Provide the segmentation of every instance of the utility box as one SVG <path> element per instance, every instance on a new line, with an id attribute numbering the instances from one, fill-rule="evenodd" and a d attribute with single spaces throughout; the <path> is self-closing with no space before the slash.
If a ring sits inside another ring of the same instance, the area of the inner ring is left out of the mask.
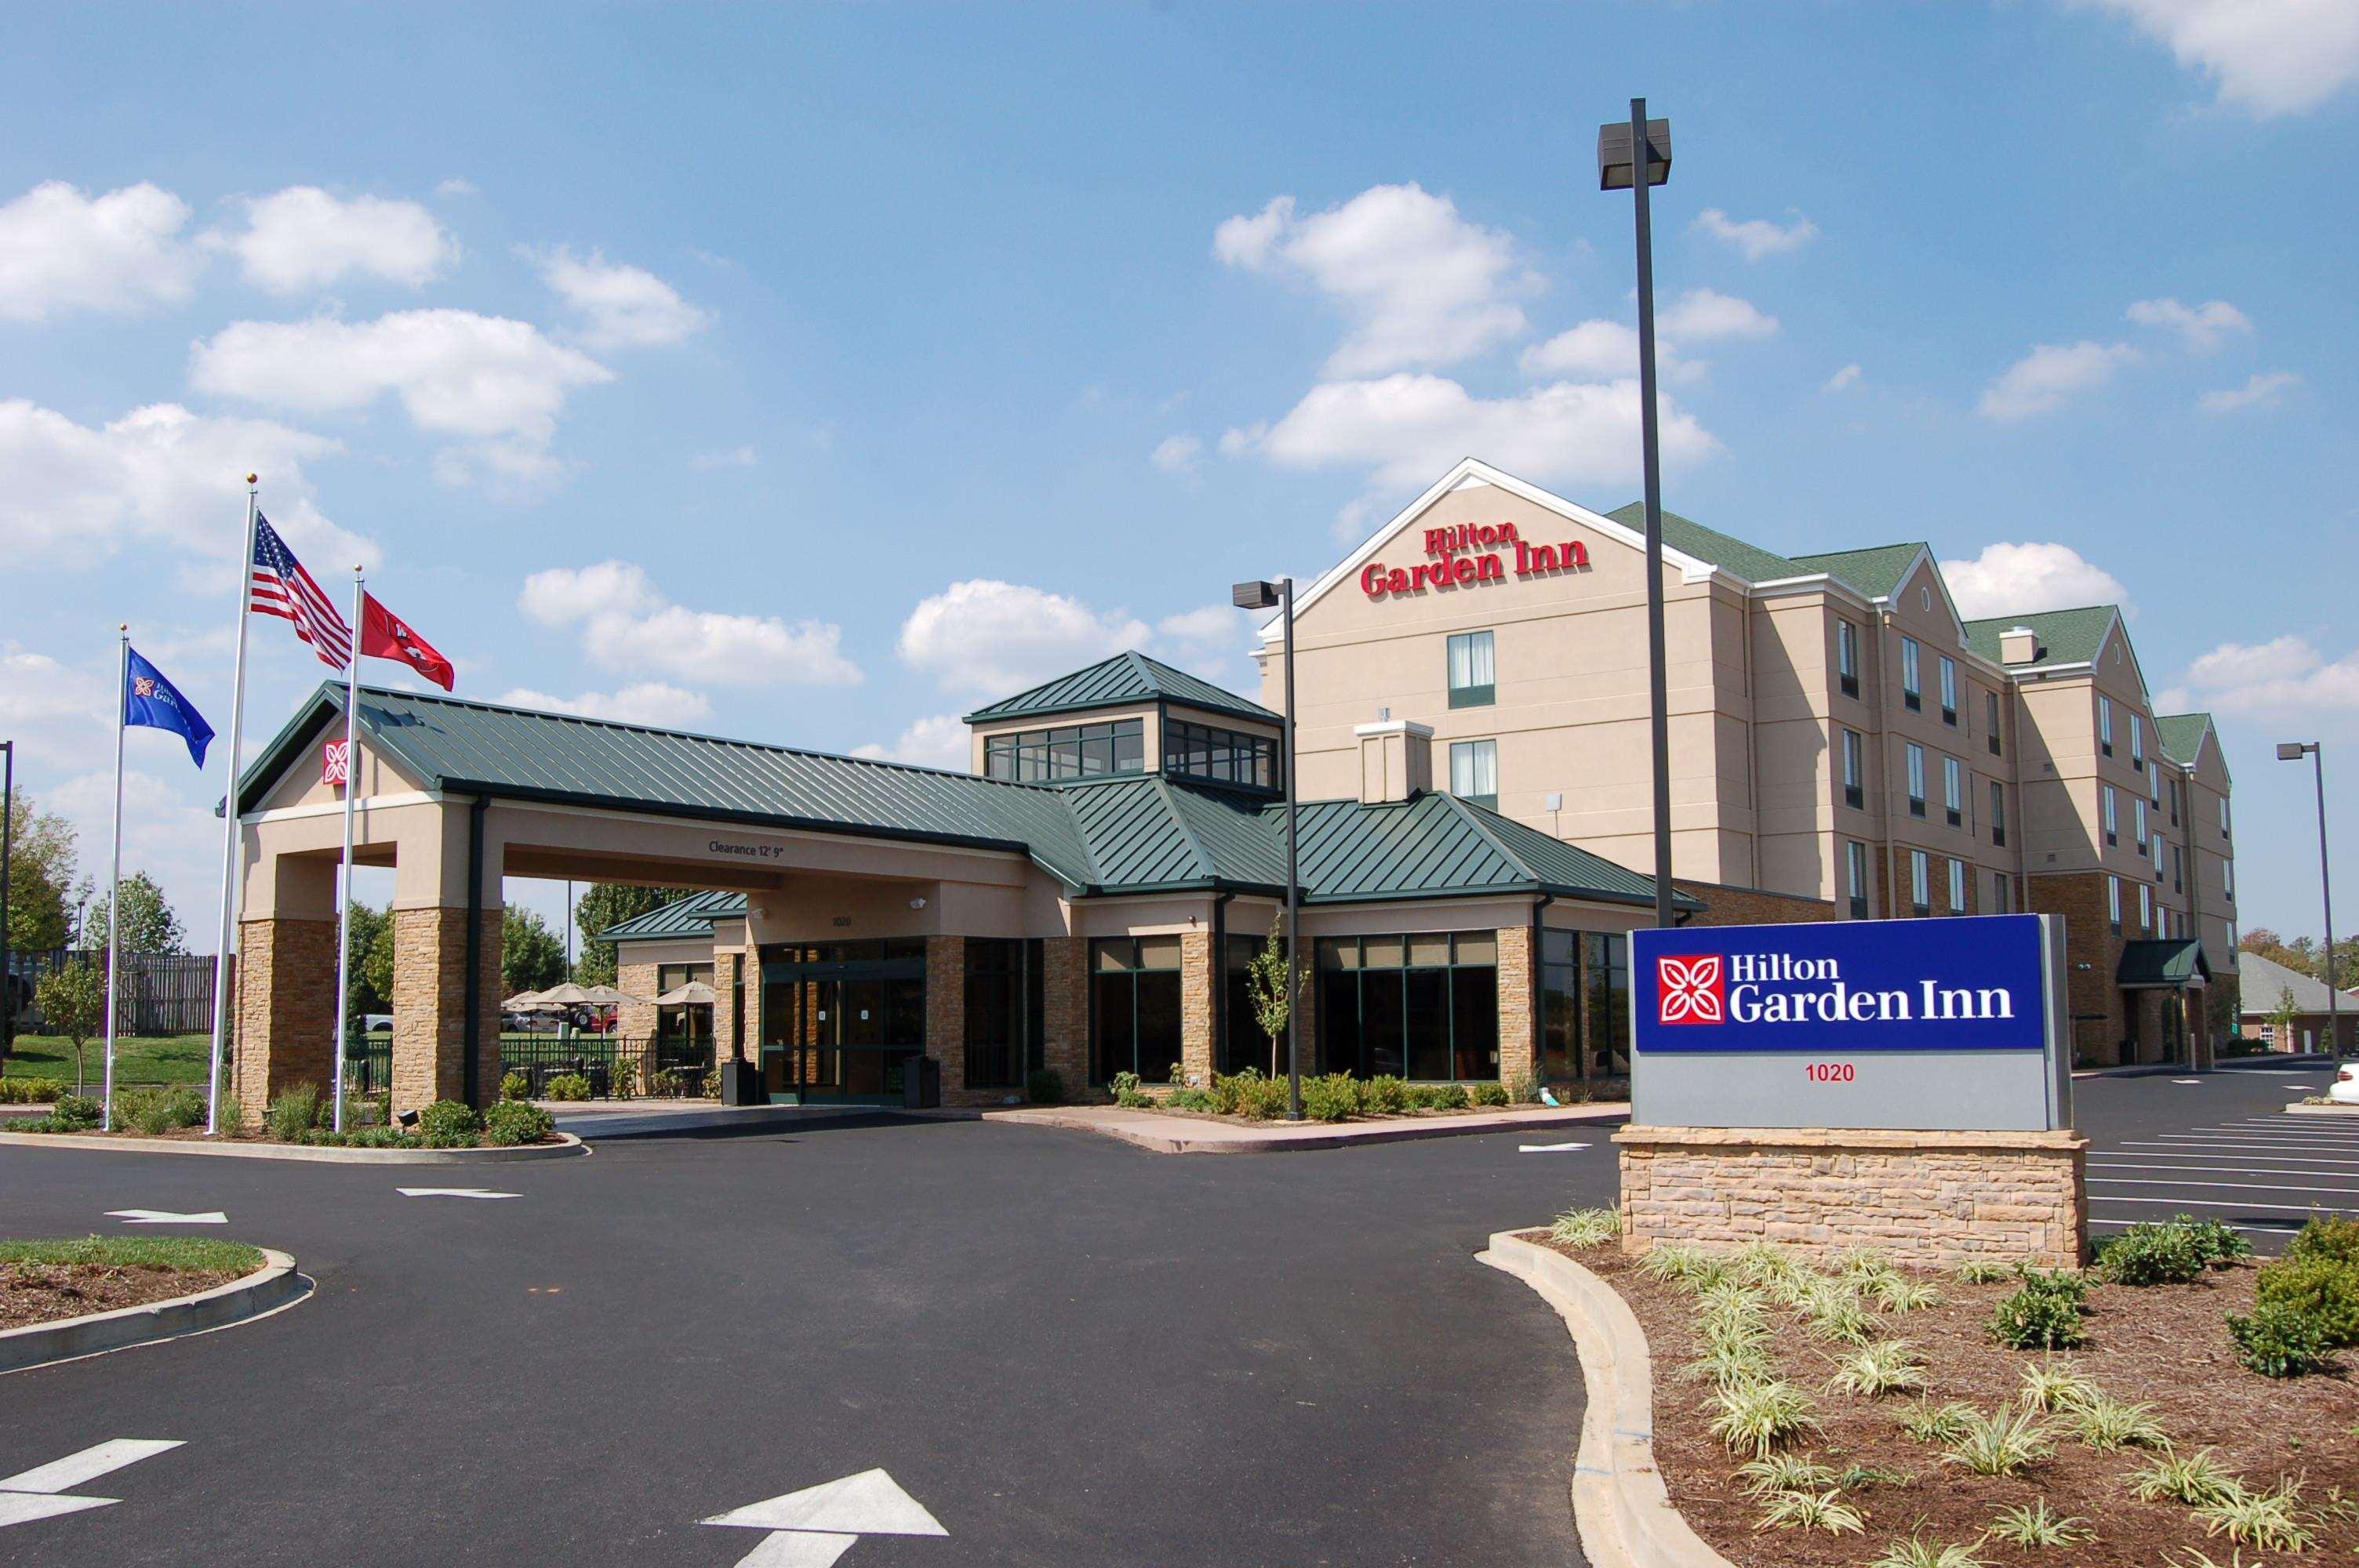
<path id="1" fill-rule="evenodd" d="M 766 1098 L 761 1086 L 759 1068 L 756 1064 L 740 1059 L 723 1061 L 720 1066 L 722 1103 L 728 1106 L 764 1104 Z"/>
<path id="2" fill-rule="evenodd" d="M 905 1059 L 902 1065 L 902 1083 L 905 1109 L 938 1108 L 941 1103 L 940 1069 L 939 1061 L 929 1055 L 914 1055 Z"/>

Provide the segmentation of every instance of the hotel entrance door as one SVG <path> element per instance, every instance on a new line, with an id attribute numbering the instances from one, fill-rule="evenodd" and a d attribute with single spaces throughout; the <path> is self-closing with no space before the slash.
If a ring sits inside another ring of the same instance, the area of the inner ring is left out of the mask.
<path id="1" fill-rule="evenodd" d="M 892 1103 L 900 1100 L 903 1065 L 924 1049 L 925 958 L 923 939 L 785 946 L 763 949 L 762 1061 L 764 1090 L 771 1103 Z"/>

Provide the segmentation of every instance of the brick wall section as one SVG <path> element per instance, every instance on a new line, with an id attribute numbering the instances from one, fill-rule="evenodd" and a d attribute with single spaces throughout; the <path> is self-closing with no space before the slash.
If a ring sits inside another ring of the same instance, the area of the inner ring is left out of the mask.
<path id="1" fill-rule="evenodd" d="M 1044 986 L 1044 1054 L 1046 1066 L 1060 1074 L 1068 1098 L 1080 1099 L 1088 1094 L 1089 1071 L 1087 938 L 1068 936 L 1046 938 L 1043 944 Z"/>
<path id="2" fill-rule="evenodd" d="M 2115 985 L 2123 940 L 2111 933 L 2104 872 L 2035 875 L 2027 878 L 2027 910 L 2062 916 L 2066 929 L 2067 1011 L 2071 1015 L 2069 1036 L 2075 1053 L 2103 1065 L 2119 1065 L 2126 1027 L 2122 993 Z M 2125 882 L 2125 900 L 2135 896 Z"/>
<path id="3" fill-rule="evenodd" d="M 1181 1059 L 1184 1076 L 1196 1084 L 1209 1084 L 1214 1069 L 1214 993 L 1213 948 L 1210 931 L 1198 930 L 1180 935 L 1181 989 Z"/>
<path id="4" fill-rule="evenodd" d="M 712 1022 L 717 1063 L 732 1060 L 739 1055 L 735 1027 L 737 1005 L 733 994 L 743 982 L 743 966 L 741 955 L 735 951 L 716 949 L 714 956 L 714 979 L 712 982 L 716 995 Z"/>
<path id="5" fill-rule="evenodd" d="M 2083 1162 L 2088 1141 L 2070 1132 L 1927 1132 L 1629 1127 L 1613 1135 L 1620 1152 L 1625 1250 L 1637 1253 L 1668 1242 L 1728 1250 L 1762 1239 L 1820 1256 L 1854 1248 L 1880 1248 L 1906 1264 L 1948 1267 L 1971 1259 L 2077 1268 L 2086 1246 Z"/>
<path id="6" fill-rule="evenodd" d="M 1690 920 L 1690 925 L 1714 925 L 1827 921 L 1839 918 L 1841 912 L 1832 901 L 1674 878 L 1674 888 L 1699 900 L 1706 906 Z M 1640 924 L 1652 924 L 1650 914 Z"/>
<path id="7" fill-rule="evenodd" d="M 1496 929 L 1497 966 L 1499 1075 L 1504 1082 L 1536 1074 L 1538 997 L 1532 928 L 1527 925 Z"/>
<path id="8" fill-rule="evenodd" d="M 927 1053 L 940 1064 L 943 1104 L 948 1105 L 976 1103 L 965 1087 L 964 937 L 937 935 L 926 937 L 925 1043 Z M 1004 1093 L 990 1096 L 985 1103 L 995 1103 Z"/>
<path id="9" fill-rule="evenodd" d="M 658 993 L 658 967 L 652 962 L 618 962 L 615 987 L 625 993 L 647 1000 L 641 1002 L 621 1004 L 617 1011 L 617 1026 L 620 1035 L 626 1038 L 645 1039 L 655 1035 L 658 1011 L 653 1001 Z"/>
<path id="10" fill-rule="evenodd" d="M 336 925 L 328 920 L 266 919 L 242 922 L 240 929 L 241 977 L 236 994 L 236 1044 L 230 1083 L 251 1124 L 257 1121 L 273 1098 L 298 1082 L 314 1085 L 325 1099 L 333 1080 Z"/>
<path id="11" fill-rule="evenodd" d="M 466 910 L 460 908 L 428 908 L 394 911 L 393 1102 L 395 1111 L 419 1108 L 437 1099 L 464 1099 Z M 502 950 L 502 912 L 495 907 L 481 914 L 476 1103 L 496 1099 L 499 1082 L 499 1010 Z"/>

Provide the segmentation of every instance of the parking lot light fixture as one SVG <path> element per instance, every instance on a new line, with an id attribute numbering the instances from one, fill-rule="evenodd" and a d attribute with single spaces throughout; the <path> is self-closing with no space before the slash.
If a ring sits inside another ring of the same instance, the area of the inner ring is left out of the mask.
<path id="1" fill-rule="evenodd" d="M 1279 609 L 1283 626 L 1283 716 L 1282 770 L 1287 874 L 1285 929 L 1287 1050 L 1289 1093 L 1288 1120 L 1299 1121 L 1302 1117 L 1299 1043 L 1299 965 L 1298 960 L 1299 869 L 1297 844 L 1297 810 L 1293 604 L 1294 580 L 1289 576 L 1275 582 L 1259 579 L 1233 585 L 1233 604 L 1246 610 Z M 1215 955 L 1215 964 L 1225 962 L 1224 957 Z"/>
<path id="2" fill-rule="evenodd" d="M 2276 749 L 2277 760 L 2297 762 L 2307 754 L 2313 762 L 2320 842 L 2321 890 L 2325 925 L 2324 979 L 2328 992 L 2328 1041 L 2330 1056 L 2339 1061 L 2343 1054 L 2339 1021 L 2339 1000 L 2331 892 L 2326 813 L 2322 776 L 2322 747 L 2321 742 L 2279 742 Z"/>

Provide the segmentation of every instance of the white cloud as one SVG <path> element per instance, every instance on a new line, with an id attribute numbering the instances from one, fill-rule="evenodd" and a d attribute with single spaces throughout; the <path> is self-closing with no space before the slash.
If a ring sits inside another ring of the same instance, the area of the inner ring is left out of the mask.
<path id="1" fill-rule="evenodd" d="M 755 449 L 749 445 L 742 445 L 734 448 L 707 451 L 692 455 L 690 460 L 690 467 L 701 470 L 733 468 L 749 468 L 756 465 L 758 459 Z"/>
<path id="2" fill-rule="evenodd" d="M 2196 70 L 2216 83 L 2220 99 L 2263 118 L 2313 109 L 2359 79 L 2359 8 L 2346 0 L 2082 0 L 2129 18 L 2142 32 L 2169 46 L 2180 66 Z"/>
<path id="3" fill-rule="evenodd" d="M 174 403 L 147 406 L 95 428 L 27 399 L 0 400 L 0 550 L 17 567 L 82 568 L 100 564 L 122 549 L 160 545 L 183 556 L 199 582 L 232 581 L 242 543 L 246 471 L 262 474 L 264 512 L 318 574 L 358 561 L 374 564 L 379 554 L 374 543 L 337 527 L 320 513 L 304 464 L 341 449 L 331 438 L 268 421 L 198 415 Z"/>
<path id="4" fill-rule="evenodd" d="M 417 289 L 429 283 L 456 261 L 460 248 L 427 209 L 412 201 L 362 196 L 346 201 L 317 187 L 297 186 L 244 202 L 248 226 L 241 232 L 210 236 L 212 243 L 238 256 L 246 281 L 275 293 L 288 294 L 330 287 L 350 276 L 370 276 Z"/>
<path id="5" fill-rule="evenodd" d="M 2300 383 L 2301 377 L 2293 372 L 2256 373 L 2241 386 L 2205 393 L 2199 399 L 2199 406 L 2203 412 L 2215 415 L 2234 412 L 2252 407 L 2272 406 L 2280 400 L 2281 395 Z"/>
<path id="6" fill-rule="evenodd" d="M 92 197 L 60 180 L 41 183 L 0 208 L 0 319 L 36 321 L 78 310 L 128 312 L 189 298 L 201 259 L 195 248 L 179 237 L 190 211 L 177 196 L 146 182 Z"/>
<path id="7" fill-rule="evenodd" d="M 1709 288 L 1687 290 L 1658 320 L 1659 335 L 1695 343 L 1733 339 L 1761 339 L 1776 334 L 1779 322 L 1740 297 L 1725 295 Z"/>
<path id="8" fill-rule="evenodd" d="M 1216 603 L 1163 617 L 1157 623 L 1158 637 L 1169 646 L 1194 652 L 1243 647 L 1251 633 L 1253 620 L 1231 604 Z"/>
<path id="9" fill-rule="evenodd" d="M 124 780 L 124 872 L 146 871 L 158 881 L 179 916 L 190 948 L 210 952 L 217 944 L 219 864 L 223 828 L 211 811 L 212 791 L 187 787 L 189 760 L 179 736 L 154 730 L 134 730 L 126 734 L 127 761 Z M 41 802 L 72 822 L 78 830 L 82 872 L 93 878 L 95 901 L 105 899 L 106 847 L 112 825 L 114 783 L 111 765 L 62 780 Z"/>
<path id="10" fill-rule="evenodd" d="M 585 323 L 582 339 L 594 348 L 657 347 L 676 344 L 711 325 L 711 314 L 688 304 L 670 285 L 643 268 L 608 261 L 594 248 L 586 258 L 578 258 L 562 246 L 534 257 L 546 282 Z"/>
<path id="11" fill-rule="evenodd" d="M 2137 324 L 2165 328 L 2179 332 L 2191 350 L 2205 352 L 2216 348 L 2228 332 L 2250 332 L 2253 324 L 2237 307 L 2224 300 L 2213 300 L 2191 308 L 2172 297 L 2134 302 L 2126 308 L 2127 319 Z"/>
<path id="12" fill-rule="evenodd" d="M 2061 543 L 1992 543 L 1973 559 L 1942 562 L 1941 572 L 1962 617 L 1979 619 L 2126 601 L 2129 590 L 2116 579 Z"/>
<path id="13" fill-rule="evenodd" d="M 2180 706 L 2207 708 L 2216 711 L 2287 716 L 2359 712 L 2359 649 L 2330 662 L 2309 639 L 2290 633 L 2259 644 L 2223 643 L 2195 660 L 2185 672 L 2180 686 L 2163 695 Z"/>
<path id="14" fill-rule="evenodd" d="M 454 177 L 441 180 L 435 186 L 435 194 L 446 198 L 472 197 L 480 194 L 480 188 L 466 178 Z"/>
<path id="15" fill-rule="evenodd" d="M 1366 375 L 1408 366 L 1437 366 L 1469 358 L 1525 331 L 1526 318 L 1515 297 L 1530 291 L 1536 282 L 1518 267 L 1509 236 L 1462 219 L 1451 200 L 1411 184 L 1373 187 L 1342 205 L 1301 219 L 1291 196 L 1277 197 L 1255 216 L 1232 216 L 1215 230 L 1214 254 L 1230 266 L 1305 277 L 1354 323 L 1326 365 L 1331 375 Z"/>
<path id="16" fill-rule="evenodd" d="M 1722 209 L 1708 208 L 1701 211 L 1691 226 L 1737 249 L 1750 261 L 1799 249 L 1817 235 L 1817 226 L 1807 218 L 1796 212 L 1791 222 L 1781 224 L 1765 218 L 1733 222 Z"/>
<path id="17" fill-rule="evenodd" d="M 559 468 L 546 451 L 568 397 L 576 389 L 614 380 L 613 373 L 578 351 L 550 341 L 530 323 L 454 309 L 397 311 L 358 325 L 323 317 L 290 323 L 238 321 L 192 347 L 191 384 L 209 393 L 315 414 L 360 410 L 391 392 L 419 430 L 466 442 L 438 459 L 437 472 L 449 481 L 481 473 L 521 484 L 545 483 Z"/>
<path id="18" fill-rule="evenodd" d="M 658 728 L 679 728 L 702 722 L 712 716 L 711 703 L 701 694 L 658 681 L 628 684 L 611 693 L 586 692 L 571 698 L 519 687 L 512 689 L 496 700 L 503 704 Z"/>
<path id="19" fill-rule="evenodd" d="M 1157 469 L 1169 473 L 1192 473 L 1201 466 L 1204 456 L 1204 442 L 1194 434 L 1181 433 L 1168 437 L 1158 443 L 1150 455 L 1150 461 Z"/>
<path id="20" fill-rule="evenodd" d="M 1838 369 L 1823 384 L 1821 390 L 1825 393 L 1833 393 L 1846 390 L 1858 383 L 1863 375 L 1862 367 L 1856 362 L 1851 362 Z"/>
<path id="21" fill-rule="evenodd" d="M 841 653 L 841 626 L 807 620 L 789 624 L 779 618 L 695 611 L 672 603 L 658 589 L 645 569 L 634 563 L 610 560 L 585 568 L 553 568 L 527 577 L 516 602 L 525 618 L 547 627 L 578 627 L 584 654 L 597 665 L 637 674 L 657 673 L 707 685 L 743 686 L 777 685 L 849 686 L 864 678 L 857 665 Z"/>
<path id="22" fill-rule="evenodd" d="M 1519 368 L 1528 376 L 1569 376 L 1600 381 L 1636 377 L 1638 370 L 1638 334 L 1634 327 L 1604 318 L 1585 320 L 1542 342 L 1527 346 L 1519 356 Z M 1657 373 L 1665 383 L 1680 384 L 1701 380 L 1708 368 L 1702 362 L 1685 359 L 1672 342 L 1658 337 L 1657 351 Z"/>
<path id="23" fill-rule="evenodd" d="M 1984 393 L 1978 406 L 1984 416 L 2003 420 L 2016 420 L 2057 410 L 2074 395 L 2095 389 L 2108 382 L 2118 368 L 2137 359 L 2136 351 L 2125 345 L 2082 341 L 2070 345 L 2039 344 L 1999 376 Z"/>
<path id="24" fill-rule="evenodd" d="M 853 756 L 962 772 L 971 771 L 973 754 L 970 730 L 957 715 L 938 715 L 919 719 L 904 729 L 890 747 L 872 742 L 854 748 Z"/>
<path id="25" fill-rule="evenodd" d="M 904 663 L 933 676 L 944 689 L 1005 696 L 1146 643 L 1150 628 L 1124 610 L 1098 611 L 1077 599 L 1027 585 L 981 578 L 954 583 L 919 602 L 900 629 L 897 649 Z"/>

